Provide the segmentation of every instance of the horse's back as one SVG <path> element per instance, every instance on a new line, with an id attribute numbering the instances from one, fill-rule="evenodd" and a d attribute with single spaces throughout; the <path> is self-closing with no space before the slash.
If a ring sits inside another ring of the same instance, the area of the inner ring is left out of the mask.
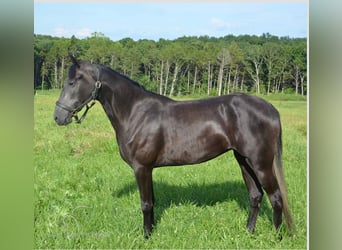
<path id="1" fill-rule="evenodd" d="M 235 93 L 233 94 L 197 100 L 189 101 L 172 102 L 165 108 L 165 119 L 170 118 L 175 120 L 177 124 L 184 122 L 185 123 L 190 124 L 193 122 L 197 123 L 199 121 L 205 122 L 216 121 L 221 121 L 227 125 L 239 122 L 248 122 L 246 123 L 254 122 L 267 124 L 272 122 L 279 123 L 280 119 L 278 111 L 274 107 L 273 105 L 261 98 L 254 96 L 241 93 Z"/>

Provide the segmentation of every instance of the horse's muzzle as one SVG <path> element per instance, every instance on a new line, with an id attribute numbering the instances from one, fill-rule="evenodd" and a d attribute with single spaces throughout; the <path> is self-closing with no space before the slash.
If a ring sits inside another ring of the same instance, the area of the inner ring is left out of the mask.
<path id="1" fill-rule="evenodd" d="M 72 117 L 70 113 L 70 112 L 67 111 L 57 106 L 56 106 L 54 114 L 54 119 L 57 124 L 61 126 L 63 125 L 67 125 L 71 123 L 72 121 Z"/>

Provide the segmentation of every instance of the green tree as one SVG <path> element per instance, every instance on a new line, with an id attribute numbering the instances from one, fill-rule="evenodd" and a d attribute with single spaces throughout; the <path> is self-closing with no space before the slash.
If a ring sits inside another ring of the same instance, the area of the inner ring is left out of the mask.
<path id="1" fill-rule="evenodd" d="M 231 54 L 227 48 L 223 48 L 218 54 L 217 57 L 217 61 L 219 65 L 218 84 L 217 88 L 218 90 L 218 96 L 221 96 L 222 92 L 222 85 L 224 73 L 225 69 L 231 64 L 232 60 Z"/>
<path id="2" fill-rule="evenodd" d="M 289 46 L 285 45 L 280 47 L 279 55 L 279 59 L 276 70 L 278 78 L 278 80 L 275 87 L 275 92 L 279 92 L 281 91 L 283 92 L 285 88 L 285 84 L 287 80 L 291 77 L 291 75 L 288 70 L 290 63 L 291 56 L 290 53 Z"/>
<path id="3" fill-rule="evenodd" d="M 262 50 L 263 60 L 266 66 L 267 72 L 267 95 L 269 95 L 271 88 L 271 83 L 276 74 L 275 70 L 274 70 L 279 60 L 279 46 L 276 44 L 272 42 L 267 42 L 263 45 Z"/>
<path id="4" fill-rule="evenodd" d="M 295 90 L 296 95 L 298 94 L 300 85 L 301 85 L 301 94 L 304 95 L 304 84 L 306 77 L 306 55 L 307 53 L 305 44 L 299 44 L 293 47 L 292 46 L 291 54 L 292 58 L 291 62 L 292 66 L 292 76 L 294 80 Z"/>
<path id="5" fill-rule="evenodd" d="M 237 90 L 242 91 L 254 89 L 260 95 L 262 83 L 266 83 L 265 87 L 266 93 L 282 91 L 286 89 L 305 96 L 306 90 L 306 39 L 301 38 L 277 37 L 267 33 L 260 36 L 242 35 L 238 36 L 230 35 L 220 38 L 205 36 L 197 37 L 193 36 L 189 37 L 184 36 L 174 40 L 160 39 L 156 41 L 143 39 L 136 42 L 130 38 L 125 38 L 118 41 L 113 41 L 100 32 L 94 32 L 90 37 L 83 39 L 77 39 L 74 35 L 70 38 L 62 38 L 40 35 L 34 35 L 34 80 L 35 89 L 39 86 L 45 88 L 58 88 L 62 86 L 66 73 L 66 68 L 70 63 L 68 55 L 70 54 L 82 60 L 106 65 L 162 94 L 171 96 L 182 92 L 195 94 L 205 92 L 209 95 L 224 94 Z"/>
<path id="6" fill-rule="evenodd" d="M 174 94 L 174 93 L 177 81 L 177 78 L 181 68 L 183 65 L 185 61 L 184 57 L 185 51 L 184 53 L 184 48 L 180 42 L 175 42 L 170 45 L 170 58 L 171 62 L 173 65 L 173 78 L 171 84 L 169 95 L 171 98 Z"/>
<path id="7" fill-rule="evenodd" d="M 225 93 L 229 94 L 230 92 L 231 73 L 232 75 L 233 73 L 233 84 L 232 89 L 234 90 L 238 89 L 238 83 L 240 72 L 243 68 L 244 62 L 243 63 L 244 57 L 243 52 L 236 42 L 232 42 L 229 47 L 228 49 L 231 55 L 231 65 L 228 78 L 228 81 Z M 241 87 L 242 85 L 244 83 L 241 83 Z"/>
<path id="8" fill-rule="evenodd" d="M 85 54 L 85 59 L 90 61 L 92 63 L 96 63 L 105 64 L 109 62 L 110 60 L 110 53 L 108 52 L 108 48 L 110 48 L 111 43 L 112 43 L 110 39 L 106 37 L 101 33 L 97 32 L 93 32 L 91 37 L 86 39 L 87 45 L 87 50 Z"/>
<path id="9" fill-rule="evenodd" d="M 262 51 L 262 47 L 259 45 L 251 45 L 247 48 L 245 56 L 246 69 L 249 74 L 252 78 L 255 84 L 256 88 L 256 93 L 260 95 L 260 74 L 263 61 Z"/>
<path id="10" fill-rule="evenodd" d="M 83 52 L 81 45 L 81 41 L 78 39 L 73 35 L 70 40 L 70 42 L 68 52 L 69 54 L 77 58 L 79 58 L 80 55 L 84 53 Z"/>
<path id="11" fill-rule="evenodd" d="M 121 43 L 117 42 L 114 42 L 109 45 L 108 52 L 110 59 L 110 61 L 109 66 L 114 69 L 118 69 L 119 68 L 120 60 L 121 56 L 122 58 L 122 53 L 123 47 Z"/>

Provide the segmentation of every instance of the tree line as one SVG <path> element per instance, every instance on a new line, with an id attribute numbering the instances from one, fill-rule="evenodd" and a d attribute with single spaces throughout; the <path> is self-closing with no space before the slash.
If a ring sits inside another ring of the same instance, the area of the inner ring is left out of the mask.
<path id="1" fill-rule="evenodd" d="M 221 95 L 236 92 L 250 92 L 259 94 L 280 93 L 278 92 L 306 95 L 307 87 L 307 38 L 299 38 L 279 37 L 266 33 L 260 36 L 250 35 L 229 35 L 219 38 L 206 36 L 194 37 L 182 37 L 172 40 L 161 39 L 157 41 L 144 39 L 136 41 L 130 38 L 126 38 L 116 41 L 112 41 L 102 33 L 94 32 L 90 37 L 83 39 L 77 39 L 74 35 L 70 38 L 60 38 L 44 35 L 34 35 L 34 89 L 57 89 L 63 87 L 70 63 L 69 55 L 73 55 L 79 59 L 106 65 L 143 85 L 147 89 L 160 94 L 169 96 L 182 95 Z"/>

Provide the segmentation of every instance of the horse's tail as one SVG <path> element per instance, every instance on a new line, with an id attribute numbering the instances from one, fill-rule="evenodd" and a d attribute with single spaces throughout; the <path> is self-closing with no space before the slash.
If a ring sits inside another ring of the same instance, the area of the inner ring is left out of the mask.
<path id="1" fill-rule="evenodd" d="M 290 211 L 287 196 L 286 186 L 283 172 L 282 159 L 282 142 L 281 127 L 278 139 L 276 145 L 275 156 L 273 162 L 273 167 L 281 194 L 283 206 L 283 213 L 285 218 L 285 222 L 288 230 L 290 234 L 294 232 L 295 229 L 293 220 Z"/>

